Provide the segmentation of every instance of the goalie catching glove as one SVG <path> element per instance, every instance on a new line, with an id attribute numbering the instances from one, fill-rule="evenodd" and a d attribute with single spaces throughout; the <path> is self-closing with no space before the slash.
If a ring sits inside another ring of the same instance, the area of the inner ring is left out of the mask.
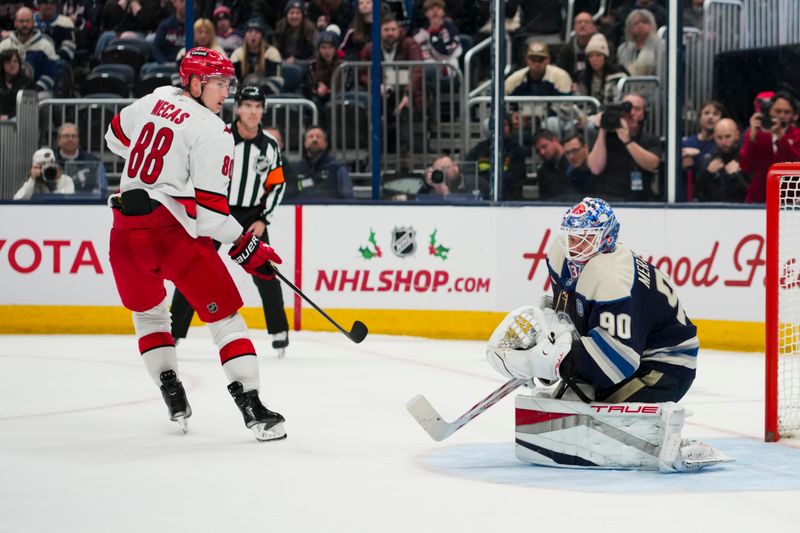
<path id="1" fill-rule="evenodd" d="M 272 264 L 281 264 L 282 261 L 273 248 L 269 246 L 258 238 L 251 231 L 242 235 L 239 244 L 232 247 L 228 253 L 231 258 L 237 263 L 248 273 L 259 278 L 267 280 L 274 279 L 274 269 Z"/>
<path id="2" fill-rule="evenodd" d="M 501 374 L 509 378 L 528 380 L 534 377 L 550 381 L 559 379 L 559 368 L 564 358 L 570 351 L 575 333 L 574 326 L 566 315 L 548 308 L 542 309 L 530 306 L 524 306 L 509 313 L 495 330 L 488 342 L 486 354 L 488 362 Z"/>

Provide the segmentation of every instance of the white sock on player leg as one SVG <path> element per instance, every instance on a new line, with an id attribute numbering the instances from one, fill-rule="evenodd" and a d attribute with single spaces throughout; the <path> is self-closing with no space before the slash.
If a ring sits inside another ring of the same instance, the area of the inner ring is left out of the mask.
<path id="1" fill-rule="evenodd" d="M 140 352 L 148 372 L 156 385 L 161 387 L 160 374 L 165 371 L 173 370 L 177 373 L 177 357 L 174 340 L 170 331 L 171 319 L 166 298 L 149 310 L 142 312 L 133 312 L 132 316 Z"/>
<path id="2" fill-rule="evenodd" d="M 164 346 L 150 350 L 142 354 L 142 359 L 151 378 L 158 387 L 162 385 L 160 378 L 161 373 L 170 370 L 175 371 L 179 382 L 180 378 L 177 367 L 177 355 L 175 347 Z"/>
<path id="3" fill-rule="evenodd" d="M 253 390 L 258 390 L 260 385 L 260 379 L 258 363 L 256 355 L 243 355 L 230 360 L 223 364 L 223 369 L 229 382 L 239 381 L 242 384 L 244 393 Z"/>
<path id="4" fill-rule="evenodd" d="M 248 334 L 247 327 L 242 317 L 236 313 L 219 321 L 209 324 L 214 343 L 219 349 L 223 369 L 230 382 L 237 381 L 241 383 L 245 392 L 259 389 L 260 381 L 258 364 L 255 350 Z"/>

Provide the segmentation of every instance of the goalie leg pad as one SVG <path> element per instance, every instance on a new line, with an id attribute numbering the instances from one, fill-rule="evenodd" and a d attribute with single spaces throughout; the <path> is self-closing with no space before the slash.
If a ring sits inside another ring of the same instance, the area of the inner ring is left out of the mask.
<path id="1" fill-rule="evenodd" d="M 587 404 L 580 402 L 540 398 L 520 395 L 516 399 L 516 455 L 522 461 L 546 466 L 565 467 L 658 470 L 662 472 L 681 472 L 692 471 L 730 459 L 707 445 L 680 439 L 686 412 L 682 407 L 672 402 L 655 404 L 641 403 L 612 404 L 602 403 Z"/>
<path id="2" fill-rule="evenodd" d="M 662 435 L 660 408 L 658 404 L 586 404 L 582 402 L 536 398 L 521 395 L 516 397 L 516 454 L 520 460 L 536 464 L 561 467 L 658 469 L 657 459 Z"/>

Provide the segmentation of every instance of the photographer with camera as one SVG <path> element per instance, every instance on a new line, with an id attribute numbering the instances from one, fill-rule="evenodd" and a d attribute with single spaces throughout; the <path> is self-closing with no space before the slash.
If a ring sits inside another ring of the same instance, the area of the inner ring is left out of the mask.
<path id="1" fill-rule="evenodd" d="M 418 194 L 423 198 L 431 198 L 431 195 L 438 195 L 444 198 L 453 193 L 464 193 L 462 179 L 460 169 L 456 163 L 447 155 L 441 155 L 436 158 L 431 166 L 426 169 L 425 176 L 425 183 Z"/>
<path id="2" fill-rule="evenodd" d="M 654 188 L 655 180 L 661 160 L 662 149 L 661 142 L 658 138 L 644 131 L 642 126 L 645 118 L 646 100 L 639 94 L 631 93 L 624 96 L 621 103 L 608 105 L 598 116 L 600 130 L 587 162 L 592 173 L 601 177 L 598 186 L 603 197 L 617 201 L 645 201 L 655 199 Z"/>
<path id="3" fill-rule="evenodd" d="M 13 200 L 30 200 L 35 193 L 42 193 L 75 194 L 75 188 L 73 178 L 63 173 L 62 169 L 57 165 L 55 155 L 51 148 L 39 148 L 33 155 L 30 174 L 24 184 L 14 195 Z"/>
<path id="4" fill-rule="evenodd" d="M 798 104 L 792 95 L 785 91 L 779 91 L 773 95 L 768 92 L 759 94 L 754 103 L 755 112 L 750 118 L 749 127 L 744 136 L 744 141 L 739 156 L 740 164 L 743 171 L 751 175 L 751 181 L 745 199 L 745 203 L 764 203 L 766 199 L 766 177 L 769 167 L 774 163 L 796 161 L 800 160 L 800 129 L 795 125 L 798 115 Z"/>

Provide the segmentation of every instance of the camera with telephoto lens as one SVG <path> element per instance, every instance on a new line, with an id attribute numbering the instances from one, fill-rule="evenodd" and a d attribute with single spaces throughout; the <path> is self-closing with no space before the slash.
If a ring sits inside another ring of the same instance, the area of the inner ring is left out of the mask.
<path id="1" fill-rule="evenodd" d="M 630 113 L 633 107 L 631 102 L 624 101 L 620 103 L 615 103 L 606 105 L 602 113 L 600 127 L 608 131 L 614 131 L 621 127 L 621 118 L 624 113 Z"/>
<path id="2" fill-rule="evenodd" d="M 772 101 L 767 99 L 763 99 L 758 101 L 758 110 L 762 115 L 761 122 L 762 128 L 768 130 L 772 128 L 774 124 L 772 118 L 769 113 L 772 105 Z"/>
<path id="3" fill-rule="evenodd" d="M 434 184 L 439 184 L 443 183 L 445 178 L 444 171 L 440 169 L 434 169 L 431 173 L 431 182 Z"/>
<path id="4" fill-rule="evenodd" d="M 45 182 L 53 182 L 57 179 L 58 175 L 58 166 L 54 163 L 45 163 L 41 168 L 43 178 Z"/>

